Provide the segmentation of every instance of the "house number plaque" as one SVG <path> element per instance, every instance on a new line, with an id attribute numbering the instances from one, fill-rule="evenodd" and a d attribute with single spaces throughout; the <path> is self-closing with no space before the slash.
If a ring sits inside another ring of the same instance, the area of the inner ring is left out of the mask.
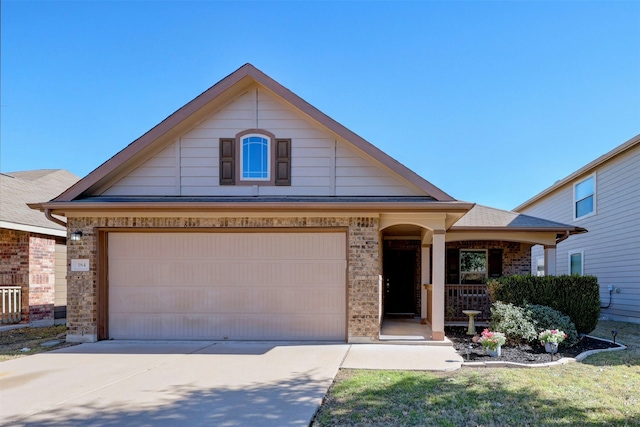
<path id="1" fill-rule="evenodd" d="M 71 262 L 71 271 L 90 271 L 90 268 L 89 259 L 72 259 Z"/>

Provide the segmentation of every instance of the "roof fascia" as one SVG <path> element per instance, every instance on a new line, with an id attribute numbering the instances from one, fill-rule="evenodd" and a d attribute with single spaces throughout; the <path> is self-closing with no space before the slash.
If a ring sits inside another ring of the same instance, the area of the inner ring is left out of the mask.
<path id="1" fill-rule="evenodd" d="M 0 221 L 0 228 L 8 229 L 33 233 L 62 237 L 66 237 L 66 230 L 62 230 L 43 227 L 39 226 L 35 226 L 4 221 Z"/>
<path id="2" fill-rule="evenodd" d="M 467 231 L 480 231 L 503 232 L 523 232 L 530 231 L 555 232 L 566 231 L 572 234 L 578 234 L 585 233 L 588 231 L 581 227 L 568 226 L 546 227 L 484 227 L 462 226 L 453 226 L 450 231 L 458 231 L 462 232 Z"/>
<path id="3" fill-rule="evenodd" d="M 513 209 L 513 211 L 519 211 L 528 207 L 546 196 L 550 194 L 581 176 L 590 174 L 597 168 L 612 159 L 618 156 L 640 144 L 640 133 L 629 140 L 603 155 L 561 180 L 560 180 L 541 192 Z"/>
<path id="4" fill-rule="evenodd" d="M 313 211 L 324 212 L 332 211 L 355 212 L 440 212 L 465 214 L 474 204 L 463 202 L 398 203 L 390 202 L 356 203 L 338 202 L 315 203 L 295 202 L 271 202 L 267 203 L 253 202 L 220 203 L 210 202 L 194 202 L 186 204 L 181 204 L 173 202 L 84 202 L 52 202 L 28 204 L 30 208 L 40 210 L 48 209 L 58 215 L 65 215 L 71 212 L 106 212 L 110 211 L 137 212 L 141 211 L 148 212 L 152 210 L 156 212 L 236 212 L 277 212 Z"/>

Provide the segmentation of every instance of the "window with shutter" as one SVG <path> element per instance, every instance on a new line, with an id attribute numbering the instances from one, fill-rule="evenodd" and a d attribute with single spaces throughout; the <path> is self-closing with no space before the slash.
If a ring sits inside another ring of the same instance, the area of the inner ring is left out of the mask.
<path id="1" fill-rule="evenodd" d="M 284 186 L 291 186 L 291 139 L 276 139 L 274 135 L 267 131 L 260 129 L 249 129 L 237 134 L 235 138 L 220 138 L 219 166 L 220 170 L 220 185 L 254 185 L 265 186 L 269 185 Z"/>

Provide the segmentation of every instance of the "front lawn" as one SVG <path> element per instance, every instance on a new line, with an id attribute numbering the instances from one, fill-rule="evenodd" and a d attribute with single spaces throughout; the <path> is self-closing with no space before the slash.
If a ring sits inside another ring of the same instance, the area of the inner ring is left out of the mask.
<path id="1" fill-rule="evenodd" d="M 311 426 L 529 426 L 592 425 L 640 426 L 640 325 L 618 322 L 601 322 L 593 335 L 611 339 L 611 329 L 618 329 L 617 341 L 629 346 L 629 350 L 603 353 L 589 357 L 583 362 L 542 369 L 520 369 L 500 368 L 464 369 L 449 373 L 432 373 L 428 372 L 341 370 Z"/>

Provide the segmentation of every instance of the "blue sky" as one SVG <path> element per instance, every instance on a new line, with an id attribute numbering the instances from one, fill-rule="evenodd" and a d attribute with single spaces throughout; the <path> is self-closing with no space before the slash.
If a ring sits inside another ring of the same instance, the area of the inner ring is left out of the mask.
<path id="1" fill-rule="evenodd" d="M 353 2 L 92 1 L 6 1 L 2 1 L 0 170 L 4 172 L 45 168 L 63 168 L 83 177 L 204 90 L 248 62 L 454 197 L 509 210 L 599 156 L 640 133 L 640 2 L 594 1 L 491 1 Z"/>

